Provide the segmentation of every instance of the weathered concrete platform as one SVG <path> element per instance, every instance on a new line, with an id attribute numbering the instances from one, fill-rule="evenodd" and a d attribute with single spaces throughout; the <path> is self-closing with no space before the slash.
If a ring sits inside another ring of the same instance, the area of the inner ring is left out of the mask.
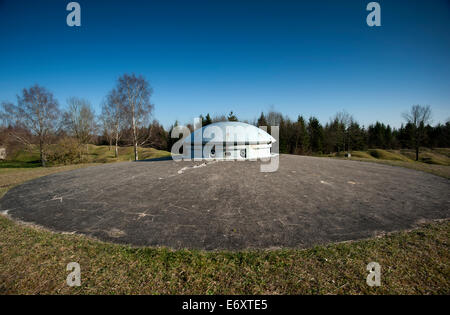
<path id="1" fill-rule="evenodd" d="M 450 218 L 450 181 L 433 175 L 402 168 L 372 163 L 308 157 L 281 155 L 279 172 L 271 173 L 260 173 L 259 162 L 217 162 L 193 168 L 200 163 L 165 161 L 151 161 L 110 164 L 60 173 L 37 179 L 12 189 L 0 201 L 0 211 L 5 211 L 13 218 L 37 224 L 55 231 L 83 233 L 106 241 L 143 246 L 166 246 L 174 248 L 196 248 L 205 250 L 292 247 L 301 248 L 319 244 L 372 237 L 380 233 L 411 228 L 427 220 Z"/>

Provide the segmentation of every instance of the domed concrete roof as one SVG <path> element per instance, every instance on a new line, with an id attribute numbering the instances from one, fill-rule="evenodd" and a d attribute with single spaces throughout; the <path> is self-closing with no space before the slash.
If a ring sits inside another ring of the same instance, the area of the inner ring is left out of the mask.
<path id="1" fill-rule="evenodd" d="M 185 139 L 185 143 L 217 143 L 230 142 L 240 144 L 256 144 L 273 143 L 277 140 L 263 130 L 255 126 L 246 123 L 238 122 L 218 122 L 203 127 L 193 132 L 190 136 Z"/>

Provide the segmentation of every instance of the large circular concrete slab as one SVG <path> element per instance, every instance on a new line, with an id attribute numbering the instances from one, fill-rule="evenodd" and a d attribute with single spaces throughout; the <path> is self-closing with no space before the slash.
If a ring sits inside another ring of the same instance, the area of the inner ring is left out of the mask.
<path id="1" fill-rule="evenodd" d="M 448 218 L 450 213 L 450 180 L 421 172 L 378 164 L 332 159 L 281 155 L 279 171 L 272 173 L 260 173 L 260 162 L 217 162 L 204 165 L 200 162 L 151 161 L 110 164 L 60 173 L 37 179 L 12 189 L 0 201 L 0 209 L 16 219 L 37 224 L 55 231 L 83 233 L 103 240 L 142 246 L 166 246 L 174 248 L 231 249 L 293 247 L 301 248 L 318 244 L 367 238 L 381 233 L 411 228 L 424 221 Z"/>

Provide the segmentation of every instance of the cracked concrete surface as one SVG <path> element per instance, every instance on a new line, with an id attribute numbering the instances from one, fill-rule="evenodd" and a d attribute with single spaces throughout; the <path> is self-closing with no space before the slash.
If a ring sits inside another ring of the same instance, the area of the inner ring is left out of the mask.
<path id="1" fill-rule="evenodd" d="M 56 174 L 34 180 L 12 189 L 0 201 L 0 211 L 18 220 L 40 225 L 55 231 L 86 234 L 107 241 L 140 246 L 166 246 L 174 248 L 196 248 L 205 250 L 291 247 L 302 248 L 320 244 L 372 237 L 378 234 L 415 227 L 419 223 L 435 219 L 447 219 L 450 213 L 450 181 L 433 175 L 402 168 L 372 163 L 298 156 L 281 155 L 279 171 L 274 173 L 259 173 L 260 163 L 247 161 L 207 163 L 201 162 L 147 161 L 110 164 Z"/>

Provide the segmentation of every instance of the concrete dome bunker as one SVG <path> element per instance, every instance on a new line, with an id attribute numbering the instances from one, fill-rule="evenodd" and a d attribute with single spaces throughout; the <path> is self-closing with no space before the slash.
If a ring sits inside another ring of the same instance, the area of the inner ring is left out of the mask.
<path id="1" fill-rule="evenodd" d="M 196 130 L 183 140 L 183 150 L 182 159 L 189 159 L 216 160 L 249 160 L 268 159 L 275 155 L 272 146 L 277 140 L 265 131 L 255 126 L 246 123 L 238 122 L 218 122 L 203 127 Z"/>

